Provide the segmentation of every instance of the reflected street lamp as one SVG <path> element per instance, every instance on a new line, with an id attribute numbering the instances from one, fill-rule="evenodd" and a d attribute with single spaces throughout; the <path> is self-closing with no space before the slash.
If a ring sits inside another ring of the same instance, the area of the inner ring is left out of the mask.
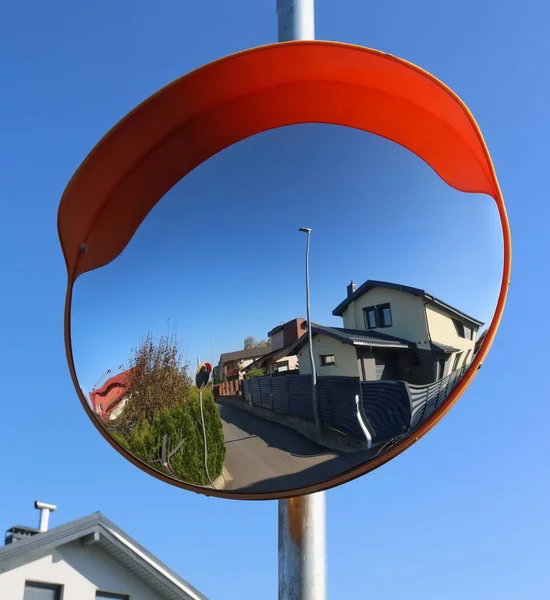
<path id="1" fill-rule="evenodd" d="M 308 336 L 309 354 L 311 366 L 312 378 L 312 408 L 318 436 L 321 434 L 321 425 L 317 399 L 317 379 L 312 340 L 312 327 L 310 313 L 310 300 L 309 277 L 309 255 L 311 228 L 302 227 L 298 230 L 307 234 L 306 255 L 306 304 L 308 331 Z"/>

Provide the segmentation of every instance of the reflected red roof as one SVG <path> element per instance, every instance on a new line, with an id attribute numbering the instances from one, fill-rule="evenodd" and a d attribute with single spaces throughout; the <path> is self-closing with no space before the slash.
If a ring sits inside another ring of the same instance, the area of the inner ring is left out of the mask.
<path id="1" fill-rule="evenodd" d="M 124 397 L 129 386 L 132 369 L 130 369 L 119 373 L 110 378 L 99 388 L 89 393 L 93 411 L 99 415 L 102 420 L 108 420 L 111 413 Z"/>

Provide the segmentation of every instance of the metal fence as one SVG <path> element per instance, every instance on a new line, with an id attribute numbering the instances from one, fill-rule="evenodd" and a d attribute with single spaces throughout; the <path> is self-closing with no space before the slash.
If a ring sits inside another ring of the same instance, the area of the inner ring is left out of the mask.
<path id="1" fill-rule="evenodd" d="M 367 421 L 373 432 L 373 438 L 377 441 L 384 441 L 407 432 L 410 426 L 411 414 L 410 399 L 403 381 L 385 381 L 361 381 L 362 405 Z"/>
<path id="2" fill-rule="evenodd" d="M 426 385 L 414 385 L 401 381 L 361 381 L 356 377 L 326 376 L 318 377 L 317 393 L 322 423 L 326 426 L 360 439 L 368 438 L 374 442 L 383 442 L 404 434 L 430 417 L 457 385 L 469 366 L 465 366 L 440 381 Z M 263 376 L 242 381 L 243 399 L 251 405 L 278 413 L 298 416 L 309 420 L 313 420 L 311 375 L 290 375 L 283 377 Z"/>
<path id="3" fill-rule="evenodd" d="M 290 375 L 282 377 L 266 376 L 249 379 L 243 382 L 243 394 L 244 400 L 260 408 L 271 410 L 279 414 L 287 414 L 313 420 L 312 395 L 312 382 L 311 375 Z M 357 414 L 359 410 L 356 401 L 356 396 L 360 395 L 359 378 L 332 376 L 318 377 L 317 393 L 322 423 L 326 426 L 361 439 L 366 437 Z"/>
<path id="4" fill-rule="evenodd" d="M 445 378 L 428 385 L 421 386 L 404 383 L 410 399 L 411 412 L 410 427 L 413 428 L 420 424 L 430 417 L 442 404 L 459 382 L 470 365 L 468 364 L 455 371 Z"/>

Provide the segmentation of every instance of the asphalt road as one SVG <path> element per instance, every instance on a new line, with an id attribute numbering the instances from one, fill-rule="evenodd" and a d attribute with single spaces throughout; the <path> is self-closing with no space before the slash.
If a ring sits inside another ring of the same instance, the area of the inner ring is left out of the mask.
<path id="1" fill-rule="evenodd" d="M 363 462 L 373 455 L 373 450 L 354 453 L 340 453 L 329 450 L 316 444 L 292 429 L 264 419 L 246 411 L 224 404 L 218 403 L 223 425 L 226 448 L 225 467 L 232 479 L 225 484 L 225 489 L 247 493 L 260 493 L 296 489 L 305 485 L 315 484 L 342 473 Z"/>

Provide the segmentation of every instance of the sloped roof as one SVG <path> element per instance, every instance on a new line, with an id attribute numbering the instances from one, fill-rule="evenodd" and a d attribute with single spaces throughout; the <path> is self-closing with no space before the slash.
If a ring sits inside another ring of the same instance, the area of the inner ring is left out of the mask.
<path id="1" fill-rule="evenodd" d="M 131 376 L 135 369 L 128 369 L 117 374 L 108 379 L 100 388 L 92 390 L 89 395 L 93 410 L 97 413 L 97 405 L 101 402 L 103 410 L 100 412 L 107 416 L 123 399 L 131 383 Z"/>
<path id="2" fill-rule="evenodd" d="M 130 384 L 130 377 L 133 369 L 129 369 L 118 373 L 113 376 L 105 381 L 103 385 L 99 388 L 93 390 L 90 394 L 94 393 L 98 395 L 104 395 L 111 386 L 116 385 L 126 387 Z"/>
<path id="3" fill-rule="evenodd" d="M 393 283 L 372 280 L 368 280 L 360 286 L 349 296 L 336 307 L 331 313 L 335 316 L 341 316 L 349 304 L 363 295 L 371 289 L 378 288 L 385 288 L 399 291 L 424 298 L 427 301 L 437 305 L 445 309 L 461 319 L 470 323 L 479 328 L 484 323 L 470 316 L 455 308 L 422 289 Z"/>
<path id="4" fill-rule="evenodd" d="M 440 352 L 447 354 L 449 354 L 460 351 L 459 350 L 459 349 L 452 346 L 451 346 L 438 342 L 437 343 L 432 341 L 430 344 L 431 349 Z"/>
<path id="5" fill-rule="evenodd" d="M 225 363 L 230 361 L 237 360 L 256 358 L 263 356 L 271 351 L 271 346 L 261 346 L 263 347 L 252 348 L 221 354 L 220 361 Z"/>
<path id="6" fill-rule="evenodd" d="M 280 324 L 275 327 L 268 332 L 268 337 L 271 337 L 277 333 L 283 330 L 284 326 L 284 324 Z"/>
<path id="7" fill-rule="evenodd" d="M 324 326 L 312 323 L 312 335 L 321 334 L 327 335 L 343 343 L 358 346 L 368 346 L 386 348 L 415 348 L 416 346 L 413 342 L 393 336 L 374 331 L 370 331 L 350 329 Z M 305 335 L 300 338 L 289 352 L 294 354 L 307 343 L 307 336 Z"/>
<path id="8" fill-rule="evenodd" d="M 101 513 L 97 512 L 88 516 L 35 535 L 0 548 L 0 574 L 47 555 L 57 548 L 74 541 L 84 539 L 95 544 L 161 596 L 169 600 L 207 600 L 206 597 L 145 549 Z"/>
<path id="9" fill-rule="evenodd" d="M 270 360 L 276 361 L 284 357 L 289 355 L 291 350 L 294 346 L 296 342 L 272 351 L 262 356 L 257 359 L 252 363 L 245 368 L 247 371 L 257 367 L 262 367 L 266 360 Z"/>

